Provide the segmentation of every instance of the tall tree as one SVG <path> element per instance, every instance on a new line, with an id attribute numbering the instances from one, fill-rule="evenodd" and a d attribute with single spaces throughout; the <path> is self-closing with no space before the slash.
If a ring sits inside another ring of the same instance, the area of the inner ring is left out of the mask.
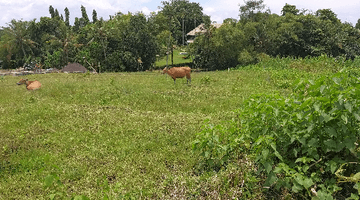
<path id="1" fill-rule="evenodd" d="M 163 13 L 168 19 L 169 34 L 168 45 L 166 55 L 166 66 L 168 66 L 168 59 L 170 51 L 172 56 L 173 54 L 173 49 L 171 43 L 171 35 L 173 30 L 172 27 L 172 20 L 173 20 L 176 13 L 175 14 L 175 10 L 172 4 L 173 2 L 174 1 L 170 2 L 172 3 L 165 1 L 160 2 L 163 4 L 162 11 Z M 173 64 L 173 59 L 172 61 L 172 66 Z"/>
<path id="2" fill-rule="evenodd" d="M 204 15 L 202 11 L 203 9 L 200 5 L 199 3 L 190 3 L 189 0 L 174 0 L 169 3 L 170 8 L 171 7 L 172 7 L 174 28 L 172 31 L 172 35 L 175 39 L 176 40 L 178 45 L 180 45 L 184 43 L 186 33 L 194 29 L 198 25 L 203 22 L 203 17 Z"/>
<path id="3" fill-rule="evenodd" d="M 29 26 L 30 23 L 26 21 L 20 21 L 22 20 L 17 21 L 14 19 L 7 25 L 10 27 L 8 27 L 3 30 L 5 32 L 2 34 L 6 34 L 8 36 L 7 43 L 12 46 L 16 47 L 11 49 L 15 50 L 19 48 L 22 53 L 22 54 L 19 59 L 23 62 L 27 59 L 28 53 L 26 52 L 31 52 L 29 53 L 33 54 L 32 50 L 35 46 L 35 42 L 31 39 L 28 31 L 27 30 Z M 9 52 L 11 54 L 15 52 Z"/>
<path id="4" fill-rule="evenodd" d="M 360 29 L 360 19 L 358 19 L 356 24 L 355 27 L 355 28 Z"/>
<path id="5" fill-rule="evenodd" d="M 127 51 L 132 53 L 133 57 L 138 61 L 137 68 L 127 69 L 130 71 L 140 70 L 140 71 L 149 69 L 156 60 L 156 55 L 158 52 L 158 48 L 156 42 L 155 37 L 149 34 L 148 35 L 149 31 L 147 23 L 146 18 L 143 14 L 139 13 L 135 15 L 131 16 L 129 24 L 124 32 L 125 32 L 124 37 L 124 44 Z"/>
<path id="6" fill-rule="evenodd" d="M 80 29 L 80 21 L 78 17 L 75 17 L 74 26 L 73 25 L 72 29 L 76 34 Z"/>
<path id="7" fill-rule="evenodd" d="M 60 17 L 59 13 L 57 9 L 55 9 L 54 16 L 55 17 L 59 19 L 60 19 Z"/>
<path id="8" fill-rule="evenodd" d="M 92 22 L 95 23 L 98 21 L 97 17 L 97 13 L 95 9 L 93 9 L 92 16 Z"/>
<path id="9" fill-rule="evenodd" d="M 86 9 L 82 4 L 81 6 L 81 10 L 82 16 L 79 21 L 80 21 L 80 27 L 84 27 L 90 22 L 87 14 Z"/>
<path id="10" fill-rule="evenodd" d="M 245 5 L 240 5 L 240 9 L 239 10 L 240 12 L 239 17 L 240 15 L 240 20 L 244 22 L 252 21 L 253 22 L 259 21 L 261 20 L 263 16 L 262 17 L 261 13 L 266 13 L 270 14 L 270 10 L 268 9 L 266 9 L 266 5 L 264 3 L 263 5 L 263 0 L 244 0 Z"/>
<path id="11" fill-rule="evenodd" d="M 316 16 L 317 16 L 322 20 L 328 20 L 334 23 L 338 23 L 339 25 L 340 21 L 339 19 L 338 19 L 336 14 L 330 9 L 320 9 L 316 11 Z"/>
<path id="12" fill-rule="evenodd" d="M 299 14 L 299 10 L 295 8 L 297 7 L 294 5 L 290 5 L 286 3 L 286 4 L 283 8 L 281 12 L 282 12 L 282 16 L 284 16 L 288 13 L 290 13 L 294 15 L 295 15 Z"/>
<path id="13" fill-rule="evenodd" d="M 66 6 L 64 10 L 65 14 L 65 25 L 69 27 L 70 25 L 69 19 L 70 13 L 68 8 Z"/>
<path id="14" fill-rule="evenodd" d="M 49 8 L 49 12 L 51 16 L 51 18 L 55 18 L 55 11 L 52 5 L 50 5 Z"/>

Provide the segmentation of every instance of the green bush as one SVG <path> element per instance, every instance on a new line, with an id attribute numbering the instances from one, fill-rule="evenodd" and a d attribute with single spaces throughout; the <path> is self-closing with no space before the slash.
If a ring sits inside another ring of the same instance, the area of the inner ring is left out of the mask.
<path id="1" fill-rule="evenodd" d="M 354 182 L 360 182 L 356 178 L 337 181 L 336 171 L 345 163 L 358 162 L 359 158 L 357 151 L 360 132 L 360 103 L 359 99 L 360 93 L 360 80 L 354 76 L 352 70 L 335 74 L 331 77 L 323 77 L 315 81 L 309 80 L 298 80 L 293 87 L 294 93 L 287 98 L 276 94 L 270 95 L 255 95 L 244 103 L 238 113 L 238 121 L 233 121 L 234 128 L 226 131 L 220 125 L 210 129 L 205 129 L 199 134 L 197 139 L 194 143 L 193 149 L 201 152 L 200 156 L 202 162 L 208 163 L 208 167 L 213 168 L 223 167 L 240 152 L 252 155 L 259 166 L 258 173 L 265 175 L 264 186 L 279 190 L 291 191 L 291 193 L 302 198 L 330 198 L 340 194 L 349 197 L 357 196 L 357 190 L 352 189 L 357 187 Z M 347 176 L 360 170 L 357 165 L 342 169 Z"/>

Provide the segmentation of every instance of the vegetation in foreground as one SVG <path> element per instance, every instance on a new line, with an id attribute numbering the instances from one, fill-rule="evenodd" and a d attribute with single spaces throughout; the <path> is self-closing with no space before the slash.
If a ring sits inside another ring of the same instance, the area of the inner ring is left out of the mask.
<path id="1" fill-rule="evenodd" d="M 351 176 L 339 171 L 341 164 L 349 161 L 347 157 L 338 162 L 334 158 L 338 155 L 347 155 L 356 153 L 354 146 L 347 146 L 340 150 L 334 149 L 331 142 L 323 142 L 331 149 L 318 151 L 318 157 L 302 149 L 300 137 L 296 145 L 279 142 L 282 126 L 286 126 L 288 131 L 295 128 L 296 105 L 291 104 L 287 113 L 281 109 L 282 101 L 297 96 L 292 87 L 292 80 L 300 78 L 317 80 L 340 71 L 344 67 L 356 75 L 358 59 L 353 62 L 323 57 L 311 59 L 264 59 L 259 65 L 228 71 L 192 73 L 192 85 L 187 87 L 185 79 L 181 79 L 174 85 L 171 79 L 157 72 L 135 73 L 75 74 L 51 74 L 26 76 L 31 80 L 37 79 L 43 84 L 39 91 L 28 91 L 22 86 L 17 86 L 18 77 L 2 77 L 0 92 L 0 145 L 1 149 L 0 190 L 3 199 L 113 199 L 117 198 L 132 199 L 146 198 L 151 199 L 207 199 L 312 198 L 311 189 L 317 186 L 316 190 L 329 198 L 339 195 L 338 188 L 343 187 L 341 195 L 357 197 L 350 183 L 344 187 L 332 178 L 337 171 L 343 177 Z M 309 130 L 314 140 L 319 132 L 325 133 L 333 119 L 337 127 L 344 123 L 339 114 L 326 121 L 319 128 Z M 279 102 L 279 116 L 272 119 L 272 112 L 260 110 L 267 107 L 267 102 Z M 351 139 L 357 138 L 357 118 L 352 119 L 348 135 L 355 134 Z M 327 178 L 334 183 L 325 189 L 316 183 Z M 299 148 L 298 154 L 281 155 L 292 146 Z M 296 155 L 302 159 L 295 159 L 297 168 L 290 164 Z M 283 120 L 289 119 L 286 114 L 290 115 L 293 122 L 286 124 Z M 259 107 L 249 105 L 251 101 L 258 102 Z M 331 88 L 322 90 L 331 96 Z M 328 111 L 326 107 L 318 106 L 320 110 Z M 254 136 L 264 137 L 263 142 Z M 317 175 L 307 177 L 308 173 Z M 283 173 L 288 168 L 289 174 Z M 272 94 L 276 94 L 274 101 Z"/>
<path id="2" fill-rule="evenodd" d="M 243 155 L 255 163 L 257 175 L 265 192 L 265 197 L 271 199 L 275 198 L 288 199 L 359 199 L 359 144 L 358 146 L 360 124 L 359 95 L 360 96 L 358 58 L 356 62 L 346 61 L 339 61 L 323 56 L 316 59 L 295 60 L 291 59 L 278 59 L 277 65 L 268 65 L 277 59 L 272 59 L 250 68 L 269 71 L 272 77 L 277 76 L 277 82 L 280 87 L 288 87 L 292 91 L 286 95 L 275 93 L 268 93 L 253 95 L 242 104 L 236 112 L 237 117 L 229 121 L 226 128 L 222 123 L 216 126 L 209 124 L 197 135 L 197 139 L 193 143 L 193 149 L 199 153 L 201 169 L 205 171 L 226 169 L 228 164 L 232 164 L 244 159 Z M 282 77 L 303 77 L 289 85 Z M 304 69 L 314 72 L 322 72 L 312 77 L 306 74 L 300 72 Z"/>

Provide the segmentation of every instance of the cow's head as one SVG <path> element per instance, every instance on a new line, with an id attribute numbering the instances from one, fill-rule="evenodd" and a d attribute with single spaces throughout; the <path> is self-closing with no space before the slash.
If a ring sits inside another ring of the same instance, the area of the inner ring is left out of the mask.
<path id="1" fill-rule="evenodd" d="M 18 81 L 17 84 L 18 85 L 27 84 L 25 83 L 29 80 L 27 79 L 20 79 L 19 83 Z"/>

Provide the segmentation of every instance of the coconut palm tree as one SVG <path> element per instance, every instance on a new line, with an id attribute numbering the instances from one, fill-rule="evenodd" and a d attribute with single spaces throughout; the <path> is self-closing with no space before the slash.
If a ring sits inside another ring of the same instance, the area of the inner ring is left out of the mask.
<path id="1" fill-rule="evenodd" d="M 27 51 L 25 50 L 30 50 L 31 54 L 33 54 L 32 48 L 35 47 L 36 43 L 32 40 L 30 39 L 30 35 L 28 29 L 30 23 L 26 21 L 21 21 L 23 20 L 16 21 L 14 18 L 8 25 L 8 27 L 4 28 L 4 32 L 3 34 L 7 35 L 8 41 L 6 42 L 10 45 L 14 45 L 15 49 L 21 49 L 24 58 L 27 58 Z"/>

